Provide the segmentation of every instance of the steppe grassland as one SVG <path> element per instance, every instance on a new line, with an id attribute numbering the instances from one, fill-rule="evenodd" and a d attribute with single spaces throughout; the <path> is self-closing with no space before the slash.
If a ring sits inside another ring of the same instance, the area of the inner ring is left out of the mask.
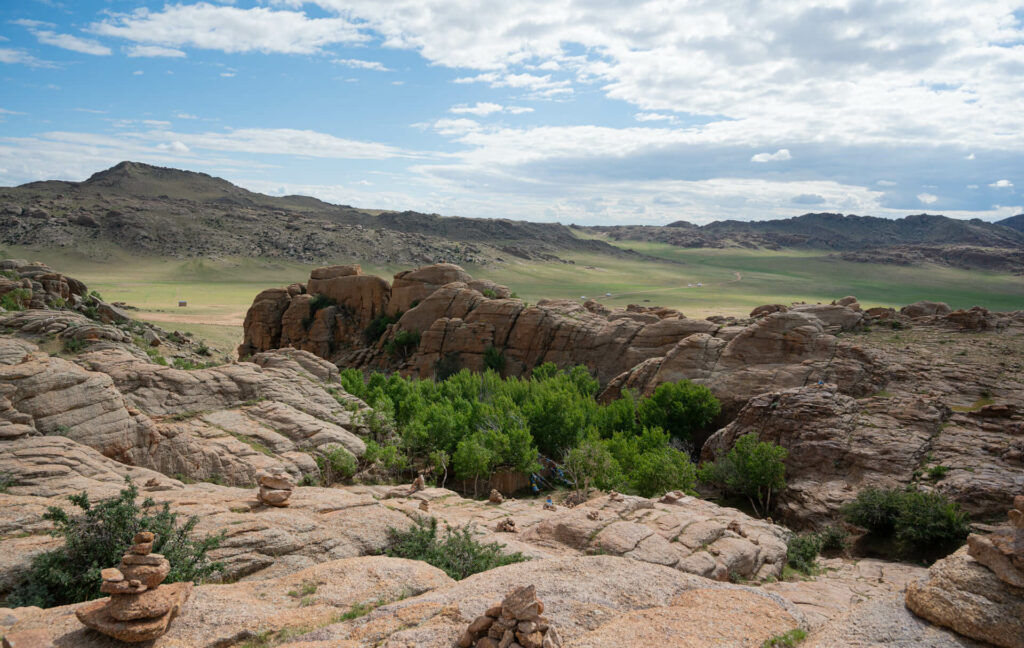
<path id="1" fill-rule="evenodd" d="M 856 295 L 864 306 L 897 306 L 923 299 L 944 301 L 957 308 L 979 304 L 995 310 L 1024 309 L 1024 281 L 1020 277 L 937 267 L 908 267 L 860 264 L 832 259 L 825 252 L 791 251 L 684 249 L 657 243 L 624 242 L 619 245 L 665 261 L 580 254 L 569 256 L 574 264 L 515 260 L 490 266 L 466 266 L 471 274 L 507 285 L 530 304 L 542 298 L 593 298 L 613 308 L 633 303 L 674 307 L 695 318 L 712 314 L 745 315 L 758 304 L 827 301 L 850 294 Z M 170 330 L 192 332 L 223 352 L 231 352 L 240 341 L 244 315 L 254 296 L 265 288 L 305 281 L 315 265 L 271 259 L 172 259 L 111 254 L 102 260 L 71 253 L 6 247 L 2 252 L 7 256 L 41 260 L 97 289 L 108 301 L 123 301 L 139 309 L 137 315 Z M 390 277 L 404 267 L 363 264 L 364 272 Z M 187 307 L 178 308 L 177 301 L 187 301 Z"/>

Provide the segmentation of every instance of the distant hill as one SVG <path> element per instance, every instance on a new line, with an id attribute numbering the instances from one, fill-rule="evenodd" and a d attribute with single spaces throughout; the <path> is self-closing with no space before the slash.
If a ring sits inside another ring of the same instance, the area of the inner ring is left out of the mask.
<path id="1" fill-rule="evenodd" d="M 631 254 L 604 242 L 577 238 L 565 225 L 496 219 L 477 219 L 410 212 L 384 212 L 331 204 L 306 196 L 273 197 L 249 191 L 222 179 L 206 174 L 125 161 L 82 182 L 44 181 L 0 189 L 0 240 L 3 244 L 72 248 L 97 257 L 113 246 L 134 253 L 176 257 L 221 256 L 263 256 L 310 262 L 338 259 L 353 259 L 370 263 L 421 264 L 445 261 L 456 263 L 486 263 L 507 258 L 558 260 L 567 252 L 593 252 L 622 256 Z"/>
<path id="2" fill-rule="evenodd" d="M 843 259 L 863 262 L 908 265 L 935 263 L 956 267 L 1018 273 L 1024 272 L 1024 214 L 992 224 L 978 219 L 964 220 L 937 215 L 919 214 L 896 219 L 826 213 L 811 213 L 792 218 L 763 221 L 717 221 L 701 227 L 682 220 L 663 226 L 616 226 L 580 228 L 616 241 L 635 241 L 658 242 L 686 248 L 758 248 L 777 250 L 789 248 L 831 251 Z"/>
<path id="3" fill-rule="evenodd" d="M 996 224 L 1013 229 L 1020 232 L 1024 232 L 1024 214 L 1020 214 L 996 222 Z"/>
<path id="4" fill-rule="evenodd" d="M 901 245 L 966 245 L 982 247 L 1024 247 L 1024 218 L 1019 216 L 994 224 L 975 219 L 966 220 L 923 214 L 896 219 L 826 213 L 810 213 L 793 218 L 761 221 L 717 221 L 701 227 L 681 220 L 665 226 L 620 226 L 587 228 L 604 233 L 613 239 L 657 241 L 688 247 L 739 247 L 802 248 L 845 251 Z M 1008 222 L 1021 218 L 1016 227 Z"/>

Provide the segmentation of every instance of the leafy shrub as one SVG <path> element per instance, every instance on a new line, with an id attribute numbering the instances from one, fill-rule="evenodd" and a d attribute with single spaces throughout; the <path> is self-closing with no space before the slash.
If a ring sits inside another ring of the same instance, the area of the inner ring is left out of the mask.
<path id="1" fill-rule="evenodd" d="M 458 352 L 449 352 L 435 361 L 433 365 L 435 380 L 443 381 L 458 373 L 461 365 L 460 357 Z"/>
<path id="2" fill-rule="evenodd" d="M 62 346 L 63 352 L 70 354 L 76 354 L 83 350 L 86 346 L 86 341 L 76 338 L 65 338 Z"/>
<path id="3" fill-rule="evenodd" d="M 392 340 L 388 341 L 385 345 L 385 351 L 392 355 L 406 360 L 415 350 L 418 346 L 420 341 L 420 333 L 416 331 L 412 331 L 402 330 L 395 334 Z"/>
<path id="4" fill-rule="evenodd" d="M 902 494 L 899 490 L 868 488 L 859 492 L 856 498 L 843 507 L 842 512 L 846 520 L 852 524 L 866 530 L 871 534 L 880 537 L 892 535 L 899 513 Z"/>
<path id="5" fill-rule="evenodd" d="M 786 487 L 784 458 L 789 454 L 786 449 L 769 442 L 759 442 L 758 437 L 754 432 L 741 437 L 724 457 L 720 457 L 714 463 L 702 465 L 699 476 L 702 481 L 716 485 L 729 493 L 746 497 L 757 515 L 763 517 L 770 511 L 773 495 Z"/>
<path id="6" fill-rule="evenodd" d="M 948 500 L 938 493 L 914 492 L 906 492 L 901 500 L 900 513 L 896 521 L 895 538 L 898 550 L 904 557 L 921 559 L 931 562 L 956 550 L 966 541 L 970 527 L 967 514 L 960 511 L 959 505 Z"/>
<path id="7" fill-rule="evenodd" d="M 844 506 L 843 514 L 850 523 L 865 529 L 874 540 L 893 541 L 891 551 L 897 557 L 931 562 L 952 552 L 965 542 L 970 527 L 968 515 L 960 510 L 959 505 L 950 501 L 940 494 L 917 491 L 905 491 L 882 489 L 865 489 L 859 493 L 856 499 Z"/>
<path id="8" fill-rule="evenodd" d="M 211 356 L 211 351 L 205 342 L 201 341 L 196 349 L 196 354 L 203 356 Z"/>
<path id="9" fill-rule="evenodd" d="M 787 543 L 787 562 L 790 567 L 804 573 L 811 573 L 816 566 L 816 559 L 822 548 L 823 542 L 819 534 L 811 534 L 793 535 Z"/>
<path id="10" fill-rule="evenodd" d="M 506 359 L 502 351 L 492 346 L 488 346 L 485 350 L 483 355 L 483 359 L 485 367 L 494 371 L 500 374 L 506 368 Z"/>
<path id="11" fill-rule="evenodd" d="M 383 315 L 372 320 L 364 330 L 364 337 L 368 343 L 373 343 L 379 340 L 382 335 L 386 332 L 388 326 L 397 322 L 403 313 L 399 312 L 394 316 Z"/>
<path id="12" fill-rule="evenodd" d="M 947 475 L 950 469 L 949 467 L 941 465 L 935 465 L 928 468 L 927 473 L 928 478 L 933 481 L 939 481 Z"/>
<path id="13" fill-rule="evenodd" d="M 381 445 L 371 439 L 366 439 L 366 450 L 362 458 L 365 465 L 374 467 L 379 472 L 383 473 L 388 479 L 393 479 L 409 468 L 408 458 L 398 446 L 387 444 Z"/>
<path id="14" fill-rule="evenodd" d="M 5 471 L 0 471 L 0 493 L 6 493 L 10 487 L 17 485 L 17 480 L 13 473 Z"/>
<path id="15" fill-rule="evenodd" d="M 171 570 L 165 582 L 198 581 L 224 569 L 222 565 L 208 559 L 207 552 L 218 547 L 222 536 L 191 539 L 198 517 L 191 517 L 182 524 L 178 523 L 179 514 L 171 512 L 167 503 L 158 509 L 153 500 L 148 498 L 138 505 L 138 488 L 126 478 L 127 487 L 116 497 L 90 502 L 87 493 L 69 496 L 69 500 L 82 511 L 76 515 L 70 515 L 58 507 L 50 507 L 43 517 L 54 524 L 51 535 L 64 539 L 64 546 L 35 556 L 26 580 L 14 588 L 7 600 L 6 605 L 50 607 L 80 602 L 100 597 L 100 570 L 117 565 L 137 532 L 145 530 L 155 532 L 154 552 L 163 554 L 171 564 Z"/>
<path id="16" fill-rule="evenodd" d="M 665 383 L 657 387 L 651 397 L 643 401 L 637 409 L 640 426 L 651 428 L 658 427 L 669 433 L 674 438 L 686 440 L 692 438 L 693 434 L 707 427 L 720 413 L 720 404 L 707 387 L 684 381 Z"/>
<path id="17" fill-rule="evenodd" d="M 474 574 L 506 565 L 529 560 L 522 553 L 502 554 L 503 545 L 496 542 L 484 544 L 475 539 L 469 527 L 456 528 L 446 527 L 443 537 L 439 537 L 436 519 L 430 517 L 429 521 L 420 520 L 407 531 L 400 531 L 392 528 L 388 530 L 390 546 L 385 553 L 390 556 L 424 561 L 443 570 L 453 579 L 460 580 Z"/>
<path id="18" fill-rule="evenodd" d="M 351 478 L 356 474 L 358 463 L 356 458 L 341 446 L 334 445 L 316 457 L 316 462 L 320 470 L 322 483 L 325 487 Z"/>
<path id="19" fill-rule="evenodd" d="M 849 532 L 842 526 L 838 524 L 834 524 L 826 527 L 819 534 L 821 541 L 821 552 L 827 552 L 840 553 L 846 550 L 849 536 Z"/>
<path id="20" fill-rule="evenodd" d="M 31 300 L 32 294 L 28 289 L 22 288 L 16 288 L 5 293 L 0 299 L 0 306 L 8 311 L 19 311 L 24 310 Z"/>
<path id="21" fill-rule="evenodd" d="M 587 490 L 605 476 L 614 472 L 618 467 L 609 449 L 597 439 L 588 439 L 566 453 L 563 462 L 563 468 L 574 484 L 577 490 Z"/>

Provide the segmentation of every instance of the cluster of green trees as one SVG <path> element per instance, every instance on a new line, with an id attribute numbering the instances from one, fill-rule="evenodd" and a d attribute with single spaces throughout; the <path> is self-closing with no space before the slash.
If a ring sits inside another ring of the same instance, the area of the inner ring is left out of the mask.
<path id="1" fill-rule="evenodd" d="M 684 448 L 694 433 L 708 426 L 719 413 L 720 405 L 707 388 L 684 381 L 662 385 L 648 398 L 637 400 L 629 393 L 603 406 L 594 399 L 600 385 L 583 366 L 564 371 L 549 363 L 536 367 L 529 378 L 503 377 L 493 370 L 475 374 L 464 369 L 442 380 L 421 380 L 374 373 L 366 379 L 360 371 L 349 369 L 341 372 L 344 390 L 364 400 L 375 410 L 368 421 L 379 442 L 389 438 L 410 461 L 410 465 L 430 464 L 440 481 L 451 475 L 461 479 L 484 480 L 502 466 L 529 473 L 538 472 L 540 454 L 573 468 L 570 476 L 602 488 L 612 488 L 651 495 L 671 489 L 692 489 L 697 472 Z"/>

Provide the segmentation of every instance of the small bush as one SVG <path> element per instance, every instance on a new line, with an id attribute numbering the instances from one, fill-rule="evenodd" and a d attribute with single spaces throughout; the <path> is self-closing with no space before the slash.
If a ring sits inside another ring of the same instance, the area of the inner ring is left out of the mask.
<path id="1" fill-rule="evenodd" d="M 436 519 L 430 517 L 429 521 L 419 520 L 407 531 L 400 531 L 392 528 L 388 530 L 390 546 L 385 553 L 390 556 L 424 561 L 443 570 L 453 579 L 461 580 L 471 575 L 498 567 L 528 560 L 522 553 L 502 554 L 503 545 L 496 542 L 484 544 L 475 539 L 469 527 L 456 528 L 446 527 L 443 537 L 439 537 Z"/>
<path id="2" fill-rule="evenodd" d="M 841 525 L 836 524 L 826 527 L 819 535 L 821 542 L 821 551 L 825 552 L 840 553 L 846 551 L 849 536 L 849 532 Z"/>
<path id="3" fill-rule="evenodd" d="M 403 313 L 400 312 L 393 316 L 384 315 L 374 319 L 369 324 L 364 330 L 364 337 L 368 343 L 373 343 L 379 340 L 382 335 L 386 332 L 388 326 L 397 322 Z"/>
<path id="4" fill-rule="evenodd" d="M 416 331 L 411 331 L 401 330 L 393 338 L 385 344 L 385 351 L 392 355 L 400 358 L 404 360 L 411 356 L 420 343 L 420 333 Z"/>
<path id="5" fill-rule="evenodd" d="M 787 562 L 790 567 L 806 574 L 812 573 L 816 566 L 816 559 L 822 548 L 822 538 L 817 534 L 794 535 L 787 544 Z"/>
<path id="6" fill-rule="evenodd" d="M 352 478 L 356 473 L 358 463 L 356 457 L 340 446 L 333 446 L 317 457 L 316 461 L 321 473 L 322 485 L 327 486 Z"/>
<path id="7" fill-rule="evenodd" d="M 460 357 L 458 352 L 450 352 L 437 359 L 433 365 L 435 381 L 441 381 L 446 380 L 456 374 L 460 371 L 461 363 Z"/>
<path id="8" fill-rule="evenodd" d="M 483 359 L 485 367 L 494 371 L 500 374 L 506 368 L 506 359 L 502 351 L 492 346 L 488 346 L 485 350 L 483 355 Z"/>
<path id="9" fill-rule="evenodd" d="M 693 434 L 702 430 L 710 424 L 720 413 L 720 403 L 711 393 L 707 387 L 685 380 L 681 381 L 665 383 L 657 387 L 650 397 L 641 401 L 636 410 L 641 427 L 659 427 L 675 438 L 685 440 L 692 438 Z"/>
<path id="10" fill-rule="evenodd" d="M 13 473 L 4 471 L 0 471 L 0 493 L 6 493 L 10 487 L 17 485 L 17 480 Z"/>
<path id="11" fill-rule="evenodd" d="M 960 510 L 959 505 L 936 493 L 879 489 L 866 489 L 858 494 L 857 498 L 843 507 L 843 515 L 850 523 L 863 528 L 876 540 L 893 541 L 891 551 L 896 557 L 930 562 L 949 554 L 963 544 L 969 532 L 969 516 Z"/>
<path id="12" fill-rule="evenodd" d="M 5 293 L 0 299 L 0 306 L 8 311 L 20 311 L 25 309 L 31 300 L 32 294 L 28 289 L 20 288 L 16 288 Z"/>
<path id="13" fill-rule="evenodd" d="M 933 481 L 939 481 L 945 477 L 951 469 L 949 467 L 941 465 L 935 465 L 928 468 L 927 473 L 928 478 Z"/>
<path id="14" fill-rule="evenodd" d="M 86 341 L 76 338 L 65 338 L 62 347 L 64 353 L 72 354 L 76 354 L 82 351 L 86 346 Z"/>
<path id="15" fill-rule="evenodd" d="M 211 351 L 205 342 L 200 342 L 196 349 L 196 354 L 203 356 L 211 356 Z"/>
<path id="16" fill-rule="evenodd" d="M 165 582 L 197 581 L 223 570 L 222 564 L 208 560 L 207 552 L 219 546 L 221 536 L 190 539 L 198 519 L 193 516 L 182 524 L 178 523 L 179 514 L 171 512 L 168 503 L 158 508 L 153 500 L 148 498 L 138 505 L 138 488 L 126 478 L 127 487 L 116 497 L 90 502 L 87 493 L 69 496 L 69 500 L 82 511 L 76 515 L 70 515 L 58 507 L 50 507 L 43 517 L 54 524 L 51 535 L 64 539 L 64 547 L 34 556 L 27 579 L 13 589 L 5 605 L 51 607 L 100 598 L 100 570 L 117 565 L 137 532 L 147 530 L 156 533 L 154 552 L 163 554 L 171 564 L 171 570 Z"/>
<path id="17" fill-rule="evenodd" d="M 485 289 L 480 293 L 489 299 L 498 299 L 498 293 L 492 289 Z"/>

